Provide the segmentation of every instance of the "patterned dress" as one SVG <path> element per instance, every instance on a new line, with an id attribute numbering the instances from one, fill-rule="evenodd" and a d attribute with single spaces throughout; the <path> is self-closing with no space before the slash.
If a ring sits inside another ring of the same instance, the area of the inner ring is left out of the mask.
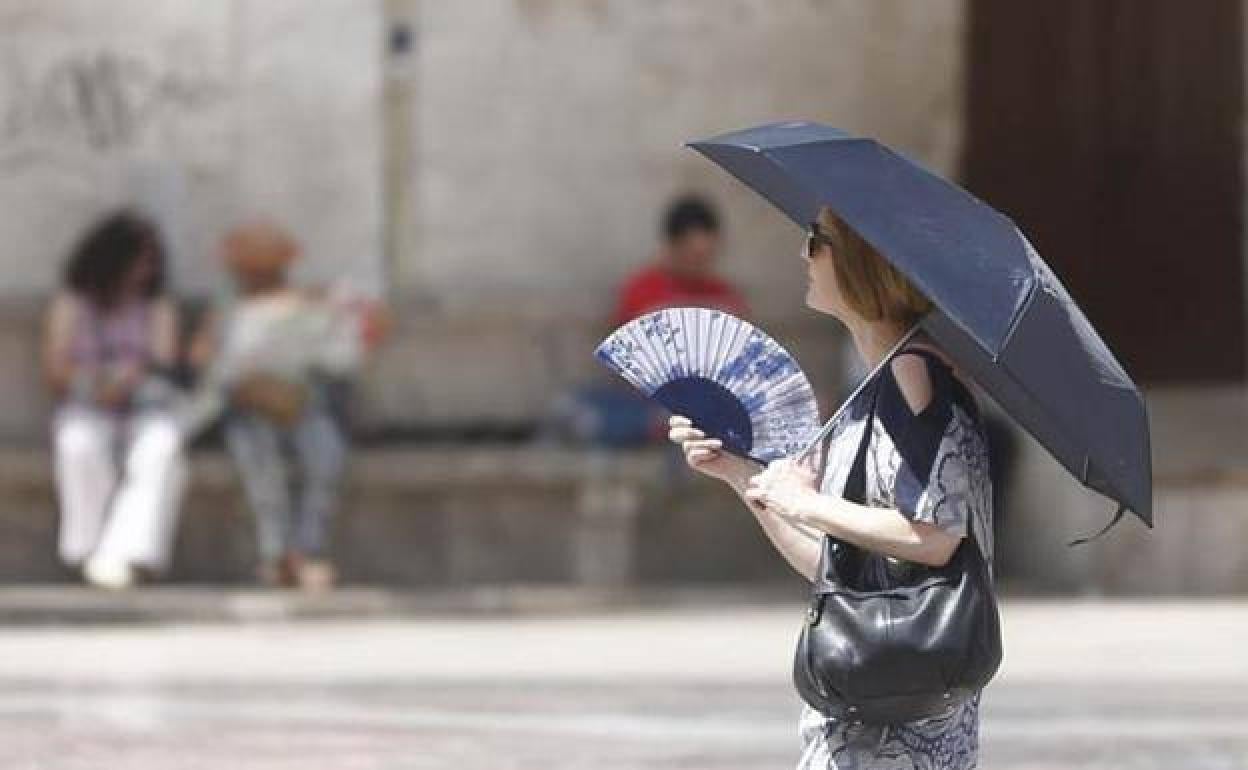
<path id="1" fill-rule="evenodd" d="M 879 368 L 873 380 L 855 394 L 830 427 L 821 492 L 841 496 L 864 431 L 873 390 L 878 388 L 875 416 L 866 455 L 865 495 L 868 506 L 897 508 L 912 519 L 932 523 L 949 532 L 964 536 L 970 523 L 991 572 L 992 562 L 992 496 L 987 443 L 974 398 L 941 360 L 930 353 L 923 356 L 932 385 L 932 401 L 917 416 L 910 410 L 888 364 Z M 977 766 L 979 695 L 950 713 L 930 719 L 889 726 L 855 724 L 827 718 L 807 705 L 803 710 L 799 729 L 804 749 L 797 770 L 968 770 Z"/>

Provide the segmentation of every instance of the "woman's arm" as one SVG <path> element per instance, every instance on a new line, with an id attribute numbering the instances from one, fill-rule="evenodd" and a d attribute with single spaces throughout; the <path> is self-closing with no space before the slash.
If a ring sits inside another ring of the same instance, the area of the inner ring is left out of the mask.
<path id="1" fill-rule="evenodd" d="M 952 556 L 962 538 L 927 522 L 912 521 L 898 509 L 869 507 L 812 490 L 792 474 L 778 473 L 756 476 L 745 491 L 746 499 L 762 505 L 778 517 L 814 527 L 820 531 L 874 552 L 931 566 L 943 566 Z"/>
<path id="2" fill-rule="evenodd" d="M 58 398 L 63 398 L 68 394 L 72 386 L 76 368 L 71 358 L 71 346 L 74 327 L 77 320 L 77 310 L 73 297 L 62 291 L 54 297 L 45 315 L 41 355 L 43 372 L 47 382 Z"/>
<path id="3" fill-rule="evenodd" d="M 758 473 L 759 465 L 722 451 L 722 442 L 715 439 L 706 439 L 704 433 L 693 427 L 691 421 L 681 416 L 673 416 L 670 421 L 669 439 L 682 447 L 690 467 L 706 475 L 723 481 L 733 489 L 747 506 L 773 545 L 794 569 L 809 580 L 813 580 L 819 560 L 822 535 L 812 527 L 781 517 L 751 502 L 745 495 L 750 479 Z"/>
<path id="4" fill-rule="evenodd" d="M 201 375 L 207 370 L 216 354 L 220 344 L 220 330 L 221 320 L 219 312 L 213 308 L 204 312 L 191 336 L 187 349 L 186 359 L 188 364 L 197 375 Z"/>
<path id="5" fill-rule="evenodd" d="M 822 532 L 794 520 L 785 518 L 766 508 L 758 505 L 747 497 L 748 477 L 729 483 L 752 514 L 768 538 L 793 569 L 809 581 L 815 580 L 822 547 Z"/>
<path id="6" fill-rule="evenodd" d="M 177 351 L 178 317 L 176 308 L 172 300 L 167 297 L 161 297 L 153 301 L 151 321 L 151 359 L 154 364 L 161 367 L 172 367 L 176 361 Z"/>
<path id="7" fill-rule="evenodd" d="M 800 469 L 781 465 L 754 479 L 746 494 L 749 499 L 760 501 L 780 517 L 813 526 L 820 531 L 874 552 L 931 566 L 941 566 L 948 562 L 961 540 L 960 536 L 925 521 L 912 520 L 896 508 L 873 508 L 816 492 Z M 907 408 L 915 419 L 928 407 L 935 394 L 926 363 L 922 357 L 903 351 L 889 364 Z"/>

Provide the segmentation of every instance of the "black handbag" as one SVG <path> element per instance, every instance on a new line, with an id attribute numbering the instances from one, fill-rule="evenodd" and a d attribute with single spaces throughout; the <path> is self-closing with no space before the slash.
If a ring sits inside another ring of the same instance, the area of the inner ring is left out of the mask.
<path id="1" fill-rule="evenodd" d="M 793 679 L 801 699 L 826 716 L 861 724 L 893 724 L 940 716 L 977 694 L 997 672 L 1002 656 L 1000 622 L 990 573 L 975 538 L 973 523 L 968 523 L 968 533 L 945 566 L 937 568 L 889 559 L 827 535 L 823 539 L 819 570 L 794 658 Z M 879 386 L 876 379 L 863 434 L 845 489 L 845 499 L 864 503 L 865 466 Z"/>

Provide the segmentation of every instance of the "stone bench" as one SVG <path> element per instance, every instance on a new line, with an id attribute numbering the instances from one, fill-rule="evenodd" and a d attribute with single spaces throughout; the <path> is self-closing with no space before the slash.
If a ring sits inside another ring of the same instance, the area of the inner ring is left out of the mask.
<path id="1" fill-rule="evenodd" d="M 787 570 L 773 554 L 749 517 L 725 491 L 672 465 L 670 456 L 658 451 L 583 451 L 527 446 L 423 446 L 416 448 L 366 448 L 353 453 L 341 514 L 335 523 L 334 556 L 347 582 L 386 585 L 453 585 L 535 583 L 608 587 L 643 582 L 786 580 Z M 192 478 L 184 506 L 170 581 L 250 582 L 255 564 L 254 529 L 229 458 L 217 450 L 192 452 Z M 0 448 L 0 580 L 27 582 L 60 580 L 72 577 L 55 559 L 57 515 L 49 457 L 45 449 Z"/>
<path id="2" fill-rule="evenodd" d="M 423 446 L 414 448 L 362 448 L 354 453 L 342 511 L 335 524 L 334 557 L 348 583 L 402 587 L 531 584 L 604 587 L 686 583 L 787 584 L 800 591 L 800 583 L 772 550 L 747 512 L 719 484 L 691 475 L 662 452 L 588 452 L 528 446 Z M 1248 592 L 1248 474 L 1240 470 L 1160 469 L 1156 479 L 1157 529 L 1150 531 L 1129 519 L 1099 542 L 1070 550 L 1065 540 L 1099 528 L 1112 508 L 1104 499 L 1081 488 L 1050 460 L 1036 455 L 1024 450 L 1025 480 L 1014 489 L 1017 501 L 1028 503 L 998 530 L 998 574 L 1005 590 L 1063 594 L 1092 592 L 1119 595 L 1216 595 Z M 206 583 L 250 583 L 255 561 L 253 525 L 228 458 L 216 450 L 192 454 L 192 482 L 183 511 L 171 581 Z M 55 559 L 57 515 L 47 450 L 11 447 L 0 452 L 0 581 L 45 582 L 71 578 Z"/>

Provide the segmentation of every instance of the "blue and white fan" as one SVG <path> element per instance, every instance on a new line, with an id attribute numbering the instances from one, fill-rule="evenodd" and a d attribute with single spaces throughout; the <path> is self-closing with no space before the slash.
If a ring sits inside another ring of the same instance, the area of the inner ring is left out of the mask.
<path id="1" fill-rule="evenodd" d="M 791 355 L 775 341 L 750 323 L 718 310 L 686 307 L 665 309 L 637 318 L 614 331 L 597 348 L 595 356 L 643 393 L 675 413 L 687 417 L 708 436 L 721 439 L 726 450 L 765 464 L 802 450 L 819 428 L 818 408 L 809 381 Z"/>

